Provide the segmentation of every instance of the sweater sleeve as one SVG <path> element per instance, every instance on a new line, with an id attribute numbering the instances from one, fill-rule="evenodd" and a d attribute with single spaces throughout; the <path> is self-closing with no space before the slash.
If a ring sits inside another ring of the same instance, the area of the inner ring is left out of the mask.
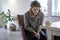
<path id="1" fill-rule="evenodd" d="M 35 32 L 33 28 L 32 29 L 29 23 L 29 15 L 25 14 L 25 29 L 29 31 L 30 32 L 34 33 Z"/>
<path id="2" fill-rule="evenodd" d="M 44 19 L 44 14 L 42 12 L 41 17 L 39 20 L 39 27 L 37 31 L 40 32 L 41 31 L 41 27 Z"/>

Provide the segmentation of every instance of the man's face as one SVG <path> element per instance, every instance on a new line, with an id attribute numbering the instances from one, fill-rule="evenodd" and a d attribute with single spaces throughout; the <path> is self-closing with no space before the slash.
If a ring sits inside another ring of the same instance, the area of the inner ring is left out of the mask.
<path id="1" fill-rule="evenodd" d="M 38 14 L 40 7 L 38 7 L 34 6 L 32 9 L 32 11 L 34 14 Z"/>

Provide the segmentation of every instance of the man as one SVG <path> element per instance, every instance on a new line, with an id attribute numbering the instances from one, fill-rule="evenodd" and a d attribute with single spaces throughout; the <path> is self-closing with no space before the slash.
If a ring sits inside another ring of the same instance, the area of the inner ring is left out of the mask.
<path id="1" fill-rule="evenodd" d="M 25 30 L 26 35 L 30 37 L 31 39 L 32 40 L 46 40 L 46 37 L 41 34 L 40 31 L 40 27 L 42 24 L 44 18 L 44 14 L 42 13 L 40 9 L 41 7 L 40 3 L 37 1 L 32 1 L 30 7 L 31 5 L 31 9 L 27 12 L 25 14 L 25 25 L 26 23 L 25 27 L 26 25 Z"/>

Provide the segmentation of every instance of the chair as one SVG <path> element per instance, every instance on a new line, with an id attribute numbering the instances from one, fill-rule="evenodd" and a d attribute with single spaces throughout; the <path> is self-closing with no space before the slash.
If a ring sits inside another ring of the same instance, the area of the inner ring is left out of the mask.
<path id="1" fill-rule="evenodd" d="M 18 19 L 19 26 L 22 32 L 23 40 L 29 40 L 29 39 L 25 34 L 24 23 L 24 15 L 17 15 Z"/>

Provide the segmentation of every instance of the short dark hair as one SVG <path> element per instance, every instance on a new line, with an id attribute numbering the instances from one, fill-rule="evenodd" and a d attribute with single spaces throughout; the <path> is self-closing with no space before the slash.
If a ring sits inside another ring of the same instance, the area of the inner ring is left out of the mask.
<path id="1" fill-rule="evenodd" d="M 37 7 L 41 7 L 40 3 L 37 1 L 32 1 L 30 6 L 32 7 L 37 6 Z"/>

